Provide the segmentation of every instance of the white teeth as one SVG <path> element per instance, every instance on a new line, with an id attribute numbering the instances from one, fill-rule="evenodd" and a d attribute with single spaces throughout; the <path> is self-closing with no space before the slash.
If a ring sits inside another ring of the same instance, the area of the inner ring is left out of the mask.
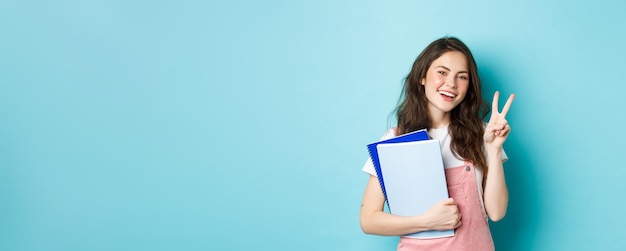
<path id="1" fill-rule="evenodd" d="M 453 98 L 457 96 L 456 95 L 452 93 L 444 91 L 439 91 L 439 95 L 440 94 Z"/>

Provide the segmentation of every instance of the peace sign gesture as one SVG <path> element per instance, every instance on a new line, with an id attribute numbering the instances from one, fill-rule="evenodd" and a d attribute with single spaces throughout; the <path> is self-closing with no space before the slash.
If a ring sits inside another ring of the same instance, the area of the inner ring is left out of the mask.
<path id="1" fill-rule="evenodd" d="M 493 98 L 491 115 L 488 123 L 485 129 L 484 136 L 484 144 L 495 147 L 501 147 L 508 136 L 511 129 L 505 117 L 508 112 L 513 101 L 516 95 L 511 94 L 507 100 L 501 112 L 498 111 L 499 96 L 499 92 L 496 91 Z"/>

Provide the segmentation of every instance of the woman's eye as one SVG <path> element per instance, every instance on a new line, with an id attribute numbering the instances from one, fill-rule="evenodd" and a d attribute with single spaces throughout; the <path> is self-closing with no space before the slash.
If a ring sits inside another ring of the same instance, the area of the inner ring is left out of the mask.
<path id="1" fill-rule="evenodd" d="M 468 80 L 469 79 L 468 76 L 460 76 L 459 78 L 463 80 Z"/>
<path id="2" fill-rule="evenodd" d="M 444 75 L 445 77 L 446 73 L 447 72 L 442 71 L 439 71 L 438 72 L 440 75 Z"/>

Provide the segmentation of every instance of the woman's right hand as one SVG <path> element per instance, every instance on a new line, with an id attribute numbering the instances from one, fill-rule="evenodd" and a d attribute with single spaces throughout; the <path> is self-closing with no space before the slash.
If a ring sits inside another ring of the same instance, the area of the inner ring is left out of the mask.
<path id="1" fill-rule="evenodd" d="M 440 201 L 433 205 L 423 216 L 429 223 L 433 230 L 446 230 L 455 229 L 461 226 L 461 215 L 457 205 L 453 198 L 448 198 L 448 199 Z"/>
<path id="2" fill-rule="evenodd" d="M 461 217 L 456 202 L 452 199 L 443 200 L 435 204 L 425 213 L 413 216 L 402 216 L 394 215 L 384 211 L 385 198 L 377 177 L 370 176 L 365 190 L 361 207 L 360 218 L 361 227 L 364 233 L 371 234 L 389 236 L 400 236 L 423 231 L 436 230 L 444 230 L 455 229 L 461 225 Z"/>

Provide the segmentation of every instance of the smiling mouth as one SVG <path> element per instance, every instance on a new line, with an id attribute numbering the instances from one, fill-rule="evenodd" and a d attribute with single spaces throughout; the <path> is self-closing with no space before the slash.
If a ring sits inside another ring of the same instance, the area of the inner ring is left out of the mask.
<path id="1" fill-rule="evenodd" d="M 455 98 L 456 96 L 456 94 L 450 92 L 444 91 L 438 91 L 439 94 L 450 98 Z"/>

